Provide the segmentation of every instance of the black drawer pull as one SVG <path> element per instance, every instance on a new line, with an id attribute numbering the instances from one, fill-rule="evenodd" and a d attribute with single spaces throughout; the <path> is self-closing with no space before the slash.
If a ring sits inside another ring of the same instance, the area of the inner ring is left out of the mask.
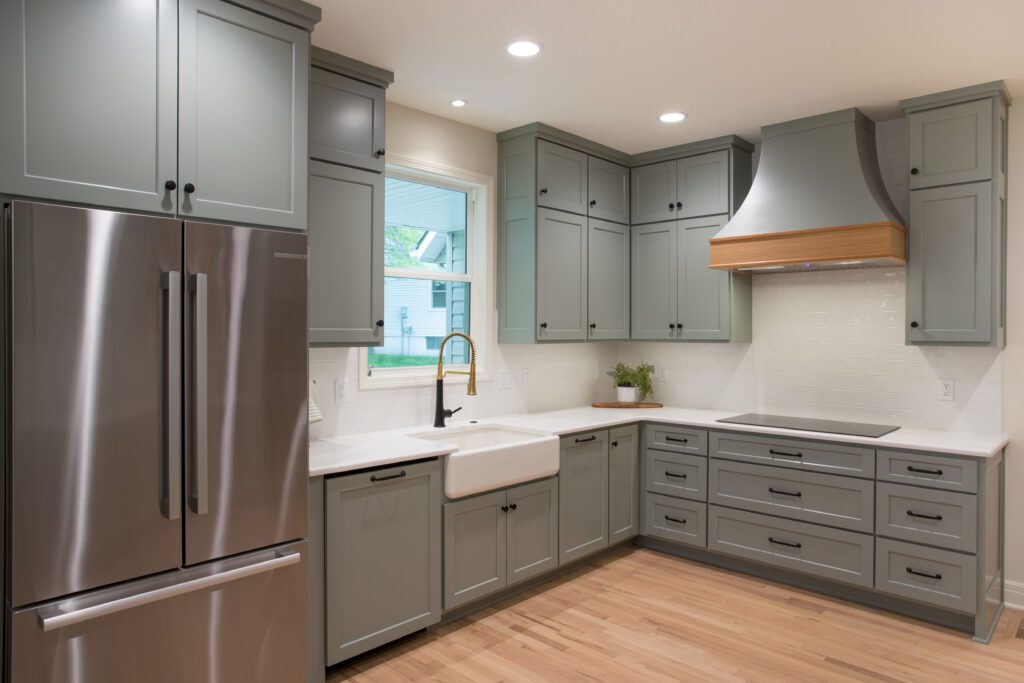
<path id="1" fill-rule="evenodd" d="M 777 489 L 770 487 L 768 488 L 770 493 L 782 495 L 794 497 L 802 497 L 802 492 L 791 492 Z"/>
<path id="2" fill-rule="evenodd" d="M 771 537 L 768 538 L 770 543 L 798 549 L 803 547 L 801 543 L 791 543 L 783 541 L 777 540 Z"/>
<path id="3" fill-rule="evenodd" d="M 678 474 L 666 471 L 665 473 L 664 473 L 666 477 L 684 479 L 688 478 L 686 474 Z"/>
<path id="4" fill-rule="evenodd" d="M 670 436 L 666 436 L 665 439 L 667 442 L 680 443 L 684 443 L 682 444 L 688 443 L 688 439 L 684 438 L 680 439 L 681 438 L 675 438 Z"/>
<path id="5" fill-rule="evenodd" d="M 913 466 L 907 465 L 907 471 L 912 472 L 921 473 L 939 476 L 943 476 L 943 470 L 940 469 L 936 470 L 922 468 L 918 468 Z"/>
<path id="6" fill-rule="evenodd" d="M 910 510 L 907 510 L 906 513 L 908 516 L 925 519 L 940 521 L 943 519 L 943 515 L 936 515 L 920 513 L 916 513 Z"/>
<path id="7" fill-rule="evenodd" d="M 513 504 L 509 505 L 510 510 L 515 511 L 517 508 L 517 503 L 511 503 Z"/>
<path id="8" fill-rule="evenodd" d="M 396 474 L 380 477 L 373 475 L 370 477 L 371 482 L 376 482 L 385 481 L 393 479 L 401 478 L 406 476 L 406 471 L 403 470 Z"/>
<path id="9" fill-rule="evenodd" d="M 583 443 L 595 441 L 598 438 L 595 436 L 588 436 L 590 437 L 581 438 L 577 438 L 575 439 L 575 443 L 580 444 L 578 443 Z"/>
<path id="10" fill-rule="evenodd" d="M 665 520 L 673 522 L 680 524 L 686 524 L 686 520 L 684 519 L 672 517 L 668 515 L 665 515 Z"/>
<path id="11" fill-rule="evenodd" d="M 923 572 L 917 571 L 912 568 L 908 566 L 905 571 L 910 574 L 936 580 L 942 580 L 942 574 L 934 574 Z"/>
<path id="12" fill-rule="evenodd" d="M 801 458 L 803 458 L 803 453 L 799 452 L 794 453 L 774 450 L 770 448 L 769 453 L 773 455 Z"/>
<path id="13" fill-rule="evenodd" d="M 508 505 L 504 505 L 499 508 L 503 511 L 501 512 L 507 512 L 509 511 L 509 507 Z"/>

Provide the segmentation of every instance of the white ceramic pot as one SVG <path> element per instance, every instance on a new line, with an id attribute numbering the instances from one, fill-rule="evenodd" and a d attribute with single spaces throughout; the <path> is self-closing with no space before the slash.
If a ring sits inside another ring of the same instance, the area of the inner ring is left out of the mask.
<path id="1" fill-rule="evenodd" d="M 638 403 L 638 387 L 622 387 L 620 386 L 616 388 L 617 390 L 617 401 L 621 403 Z"/>

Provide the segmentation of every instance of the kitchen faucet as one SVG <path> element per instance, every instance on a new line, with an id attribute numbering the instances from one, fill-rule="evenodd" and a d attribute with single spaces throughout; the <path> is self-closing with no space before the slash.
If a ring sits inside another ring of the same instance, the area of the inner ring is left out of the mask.
<path id="1" fill-rule="evenodd" d="M 443 381 L 445 374 L 443 363 L 445 345 L 452 337 L 460 337 L 466 340 L 470 346 L 470 359 L 469 372 L 450 370 L 448 374 L 464 374 L 469 375 L 467 391 L 467 395 L 476 396 L 476 349 L 475 342 L 466 334 L 459 332 L 450 332 L 440 343 L 437 370 L 434 428 L 445 428 L 445 420 L 463 408 L 459 407 L 453 410 L 444 408 L 443 401 Z"/>

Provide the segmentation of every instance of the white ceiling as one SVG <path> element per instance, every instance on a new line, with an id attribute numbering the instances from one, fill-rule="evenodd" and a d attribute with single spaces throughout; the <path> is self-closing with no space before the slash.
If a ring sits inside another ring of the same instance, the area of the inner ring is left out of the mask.
<path id="1" fill-rule="evenodd" d="M 857 105 L 878 121 L 899 116 L 899 99 L 1002 78 L 1024 103 L 1024 0 L 313 0 L 323 8 L 323 19 L 312 36 L 315 45 L 394 71 L 396 81 L 387 93 L 391 101 L 497 132 L 537 120 L 631 153 L 732 133 L 757 140 L 762 125 Z M 539 57 L 517 59 L 504 52 L 507 42 L 528 38 L 544 45 Z M 688 113 L 685 123 L 661 124 L 656 116 L 672 109 Z M 448 104 L 453 97 L 469 100 L 468 106 L 458 110 Z"/>

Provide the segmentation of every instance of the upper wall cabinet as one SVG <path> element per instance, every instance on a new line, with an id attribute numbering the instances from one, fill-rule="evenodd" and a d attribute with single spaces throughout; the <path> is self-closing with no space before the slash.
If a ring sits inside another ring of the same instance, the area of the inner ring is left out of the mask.
<path id="1" fill-rule="evenodd" d="M 569 148 L 542 140 L 537 140 L 537 205 L 545 207 L 585 215 L 587 208 L 587 186 L 588 162 L 586 154 Z"/>
<path id="2" fill-rule="evenodd" d="M 588 160 L 588 215 L 593 218 L 624 224 L 629 223 L 629 199 L 630 195 L 629 178 L 629 169 L 625 166 L 607 161 L 591 155 Z"/>
<path id="3" fill-rule="evenodd" d="M 0 9 L 0 79 L 10 86 L 0 102 L 0 193 L 125 209 L 304 229 L 306 225 L 306 138 L 309 32 L 320 15 L 319 9 L 301 2 L 259 2 L 259 14 L 220 0 L 154 0 L 126 3 L 119 0 L 96 0 L 86 3 L 56 3 L 45 0 L 3 3 Z"/>
<path id="4" fill-rule="evenodd" d="M 902 102 L 907 113 L 910 201 L 910 217 L 908 230 L 907 303 L 907 343 L 971 344 L 1002 346 L 1005 342 L 1005 291 L 1007 117 L 1010 98 L 1002 82 L 994 82 Z"/>
<path id="5" fill-rule="evenodd" d="M 729 193 L 730 189 L 730 152 L 726 150 L 712 152 L 634 168 L 632 172 L 632 223 L 637 224 L 728 213 L 730 209 Z"/>

